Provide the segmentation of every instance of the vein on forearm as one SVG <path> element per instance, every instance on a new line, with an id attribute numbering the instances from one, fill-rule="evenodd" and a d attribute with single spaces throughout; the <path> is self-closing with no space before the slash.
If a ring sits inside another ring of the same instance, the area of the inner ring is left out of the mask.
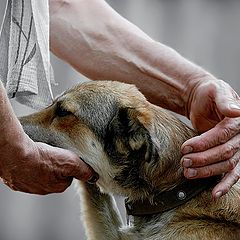
<path id="1" fill-rule="evenodd" d="M 152 102 L 176 112 L 184 115 L 186 112 L 186 107 L 189 96 L 190 89 L 195 82 L 190 79 L 195 79 L 199 76 L 209 74 L 205 71 L 184 58 L 174 50 L 160 43 L 153 40 L 137 27 L 122 17 L 103 1 L 98 0 L 86 1 L 78 1 L 70 0 L 66 6 L 62 5 L 61 9 L 51 17 L 51 46 L 52 50 L 55 54 L 69 63 L 80 72 L 92 79 L 104 80 L 116 80 L 135 84 L 145 95 Z"/>

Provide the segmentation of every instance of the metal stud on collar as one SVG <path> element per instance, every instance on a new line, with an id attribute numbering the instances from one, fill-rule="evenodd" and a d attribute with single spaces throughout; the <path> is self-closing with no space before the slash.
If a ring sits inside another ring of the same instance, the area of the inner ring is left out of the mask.
<path id="1" fill-rule="evenodd" d="M 186 197 L 186 193 L 183 191 L 179 191 L 177 194 L 177 198 L 180 200 L 184 200 Z"/>

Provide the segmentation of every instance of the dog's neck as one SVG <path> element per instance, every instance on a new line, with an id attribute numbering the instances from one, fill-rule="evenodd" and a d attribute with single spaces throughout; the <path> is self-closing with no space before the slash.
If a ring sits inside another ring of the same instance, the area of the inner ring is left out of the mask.
<path id="1" fill-rule="evenodd" d="M 152 110 L 154 114 L 153 128 L 151 132 L 153 134 L 152 139 L 159 156 L 158 161 L 153 172 L 152 180 L 156 191 L 161 192 L 172 189 L 174 187 L 182 183 L 185 179 L 183 173 L 183 169 L 180 162 L 182 156 L 181 151 L 181 147 L 184 142 L 188 139 L 196 135 L 196 132 L 195 132 L 179 120 L 174 116 L 170 115 L 164 110 L 160 108 L 153 105 Z"/>
<path id="2" fill-rule="evenodd" d="M 187 202 L 205 190 L 215 185 L 219 177 L 213 177 L 209 179 L 205 179 L 187 180 L 183 174 L 183 169 L 180 163 L 181 156 L 181 145 L 188 139 L 196 135 L 194 131 L 181 122 L 173 116 L 169 116 L 165 111 L 157 107 L 153 106 L 153 124 L 149 130 L 154 147 L 155 153 L 152 158 L 154 158 L 148 163 L 153 165 L 145 167 L 147 177 L 151 183 L 151 187 L 141 195 L 141 199 L 136 194 L 135 199 L 127 199 L 125 206 L 128 214 L 136 216 L 143 216 L 162 213 L 177 207 Z"/>
<path id="3" fill-rule="evenodd" d="M 180 163 L 181 157 L 181 146 L 186 140 L 197 134 L 193 130 L 188 127 L 173 116 L 168 113 L 164 110 L 154 105 L 150 105 L 152 106 L 153 119 L 152 124 L 149 130 L 154 150 L 152 154 L 152 159 L 150 162 L 146 162 L 144 166 L 144 176 L 145 180 L 149 183 L 149 187 L 144 189 L 143 191 L 136 191 L 134 195 L 130 195 L 129 198 L 131 201 L 140 200 L 148 200 L 152 201 L 155 196 L 160 193 L 166 191 L 170 190 L 177 186 L 185 181 L 185 178 L 183 174 L 183 169 Z"/>

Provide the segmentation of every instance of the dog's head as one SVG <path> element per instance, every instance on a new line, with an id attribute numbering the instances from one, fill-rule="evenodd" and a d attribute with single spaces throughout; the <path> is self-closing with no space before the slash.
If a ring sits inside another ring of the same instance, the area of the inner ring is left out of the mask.
<path id="1" fill-rule="evenodd" d="M 117 82 L 107 81 L 95 81 L 81 84 L 67 91 L 61 96 L 56 99 L 51 106 L 37 113 L 21 118 L 21 121 L 27 134 L 35 141 L 42 141 L 52 145 L 66 148 L 74 151 L 99 174 L 98 184 L 105 192 L 116 192 L 128 196 L 133 193 L 141 195 L 155 189 L 160 186 L 164 187 L 164 182 L 169 181 L 173 181 L 173 175 L 179 175 L 180 147 L 183 141 L 190 137 L 191 131 L 174 117 L 164 110 L 149 103 L 135 86 Z"/>

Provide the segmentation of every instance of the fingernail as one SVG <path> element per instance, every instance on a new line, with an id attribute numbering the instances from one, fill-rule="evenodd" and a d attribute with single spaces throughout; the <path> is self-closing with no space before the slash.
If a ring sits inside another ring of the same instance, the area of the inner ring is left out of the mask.
<path id="1" fill-rule="evenodd" d="M 190 178 L 197 176 L 197 171 L 194 169 L 188 169 L 187 172 L 187 177 Z"/>
<path id="2" fill-rule="evenodd" d="M 230 108 L 240 110 L 240 106 L 236 104 L 230 104 L 229 106 Z"/>
<path id="3" fill-rule="evenodd" d="M 87 182 L 87 183 L 92 184 L 96 183 L 99 178 L 99 176 L 95 174 L 95 175 L 92 176 Z"/>
<path id="4" fill-rule="evenodd" d="M 215 197 L 216 199 L 221 197 L 223 194 L 223 192 L 222 191 L 218 191 L 215 195 Z"/>
<path id="5" fill-rule="evenodd" d="M 183 158 L 182 162 L 182 166 L 185 167 L 190 167 L 192 164 L 192 160 L 187 158 Z"/>
<path id="6" fill-rule="evenodd" d="M 193 150 L 194 149 L 190 146 L 184 146 L 183 150 L 182 148 L 182 153 L 185 154 L 191 153 Z"/>
<path id="7" fill-rule="evenodd" d="M 229 161 L 230 165 L 230 170 L 234 169 L 236 166 L 238 162 L 238 160 L 237 160 L 233 158 L 234 159 L 230 159 Z"/>

